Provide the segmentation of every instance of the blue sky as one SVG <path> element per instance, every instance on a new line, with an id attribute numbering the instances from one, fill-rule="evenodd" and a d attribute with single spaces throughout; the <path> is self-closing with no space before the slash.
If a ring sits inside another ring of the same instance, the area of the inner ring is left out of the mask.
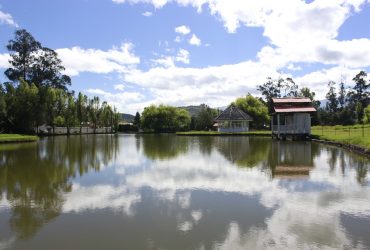
<path id="1" fill-rule="evenodd" d="M 300 87 L 309 87 L 316 92 L 319 99 L 324 98 L 329 80 L 339 81 L 343 78 L 349 87 L 354 75 L 360 70 L 368 70 L 370 65 L 370 31 L 367 26 L 370 22 L 370 2 L 363 0 L 321 0 L 311 1 L 289 0 L 274 1 L 222 0 L 54 0 L 0 0 L 0 72 L 8 67 L 8 53 L 5 46 L 17 28 L 25 28 L 44 45 L 57 51 L 72 80 L 71 89 L 82 92 L 90 96 L 96 95 L 116 106 L 122 112 L 135 113 L 150 104 L 193 105 L 205 103 L 215 107 L 224 106 L 249 92 L 258 95 L 256 86 L 263 83 L 267 77 L 289 76 L 294 78 Z M 6 81 L 5 75 L 1 74 L 0 81 Z"/>

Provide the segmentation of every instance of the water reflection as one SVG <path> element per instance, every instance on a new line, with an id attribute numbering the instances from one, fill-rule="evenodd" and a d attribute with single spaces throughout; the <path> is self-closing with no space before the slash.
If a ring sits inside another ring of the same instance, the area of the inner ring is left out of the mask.
<path id="1" fill-rule="evenodd" d="M 331 172 L 335 172 L 338 167 L 342 175 L 342 176 L 346 176 L 349 169 L 350 170 L 355 169 L 356 173 L 356 178 L 358 182 L 363 185 L 367 185 L 368 183 L 367 177 L 369 169 L 369 160 L 356 154 L 352 152 L 346 152 L 338 148 L 334 147 L 327 147 L 327 151 L 330 156 L 327 161 Z M 347 156 L 350 155 L 350 157 Z"/>
<path id="2" fill-rule="evenodd" d="M 340 149 L 309 142 L 274 141 L 267 138 L 230 137 L 177 137 L 173 135 L 151 135 L 139 136 L 123 135 L 118 137 L 97 136 L 80 139 L 62 137 L 50 138 L 33 147 L 2 151 L 0 157 L 7 164 L 0 168 L 1 186 L 0 223 L 8 218 L 9 228 L 0 228 L 0 246 L 6 244 L 15 249 L 100 249 L 104 248 L 137 249 L 256 249 L 367 248 L 370 243 L 366 238 L 370 227 L 370 187 L 368 179 L 369 160 Z M 280 167 L 309 168 L 304 180 L 296 175 L 277 173 Z M 17 208 L 25 209 L 27 216 L 20 217 Z M 28 161 L 23 161 L 14 157 L 24 153 Z M 12 218 L 18 218 L 18 226 L 12 226 Z M 20 173 L 28 164 L 30 173 Z M 18 197 L 9 189 L 8 185 L 19 192 Z M 13 184 L 8 180 L 13 174 Z M 1 206 L 10 208 L 1 210 Z"/>
<path id="3" fill-rule="evenodd" d="M 141 137 L 145 156 L 151 159 L 156 159 L 163 160 L 173 158 L 181 154 L 185 154 L 188 149 L 189 138 L 185 137 L 174 136 L 173 134 L 163 135 L 150 134 L 145 136 Z"/>
<path id="4" fill-rule="evenodd" d="M 36 144 L 20 144 L 16 148 L 11 144 L 7 145 L 0 152 L 1 165 L 0 170 L 0 189 L 1 201 L 5 198 L 10 205 L 12 211 L 9 220 L 10 227 L 17 233 L 17 237 L 24 239 L 32 237 L 37 230 L 45 223 L 56 217 L 62 212 L 62 208 L 64 201 L 63 194 L 72 190 L 71 177 L 81 176 L 85 173 L 91 170 L 99 171 L 101 167 L 106 165 L 116 156 L 118 149 L 117 138 L 108 136 L 72 136 L 70 137 L 55 137 L 45 139 Z"/>
<path id="5" fill-rule="evenodd" d="M 260 138 L 247 138 L 234 136 L 232 137 L 214 137 L 214 141 L 212 144 L 223 156 L 231 162 L 241 167 L 253 167 L 257 166 L 266 161 L 266 157 L 269 153 L 271 149 L 271 142 Z"/>

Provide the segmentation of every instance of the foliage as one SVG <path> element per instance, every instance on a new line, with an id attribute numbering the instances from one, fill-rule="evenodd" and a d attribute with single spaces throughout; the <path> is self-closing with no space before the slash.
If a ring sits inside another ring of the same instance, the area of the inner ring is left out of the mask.
<path id="1" fill-rule="evenodd" d="M 257 88 L 265 98 L 268 107 L 268 111 L 272 114 L 273 110 L 272 98 L 277 98 L 291 96 L 298 96 L 298 87 L 292 78 L 285 78 L 285 79 L 280 77 L 277 79 L 273 79 L 269 76 L 264 84 L 258 86 Z"/>
<path id="2" fill-rule="evenodd" d="M 12 67 L 7 69 L 5 73 L 9 80 L 13 81 L 17 81 L 22 77 L 25 81 L 29 80 L 32 73 L 32 64 L 35 60 L 36 56 L 36 52 L 41 48 L 40 42 L 36 41 L 32 35 L 24 29 L 15 31 L 15 38 L 9 41 L 6 47 L 7 47 L 8 51 L 12 52 L 11 57 L 10 63 Z"/>
<path id="3" fill-rule="evenodd" d="M 238 98 L 235 102 L 236 106 L 243 111 L 248 114 L 253 118 L 253 123 L 252 121 L 251 126 L 254 128 L 262 128 L 266 126 L 269 122 L 270 119 L 267 106 L 261 101 L 258 98 L 254 97 L 250 94 L 249 94 L 245 96 L 247 97 Z"/>
<path id="4" fill-rule="evenodd" d="M 118 129 L 119 132 L 138 132 L 138 127 L 136 125 L 128 124 L 119 124 Z"/>
<path id="5" fill-rule="evenodd" d="M 312 91 L 309 88 L 305 87 L 304 87 L 300 89 L 299 97 L 300 96 L 305 97 L 310 99 L 311 100 L 313 105 L 318 112 L 313 113 L 311 116 L 311 123 L 312 125 L 316 125 L 319 124 L 319 113 L 321 102 L 317 100 L 315 100 L 316 93 Z"/>
<path id="6" fill-rule="evenodd" d="M 326 111 L 330 113 L 334 113 L 337 112 L 338 108 L 338 106 L 339 102 L 337 97 L 335 85 L 336 83 L 332 81 L 331 80 L 328 84 L 329 90 L 327 94 L 326 93 L 326 98 L 328 101 L 326 104 Z"/>
<path id="7" fill-rule="evenodd" d="M 346 101 L 346 93 L 347 95 L 346 91 L 343 80 L 340 84 L 340 87 L 338 97 L 338 102 L 340 106 L 340 109 L 343 109 L 345 107 Z"/>
<path id="8" fill-rule="evenodd" d="M 180 131 L 188 129 L 190 124 L 191 119 L 189 114 L 186 110 L 170 106 L 162 105 L 157 106 L 153 105 L 145 108 L 142 114 L 141 121 L 141 125 L 144 130 L 150 130 L 156 132 L 169 132 Z"/>
<path id="9" fill-rule="evenodd" d="M 62 73 L 65 69 L 61 64 L 56 52 L 48 48 L 44 47 L 25 29 L 15 31 L 15 38 L 9 41 L 7 48 L 9 50 L 11 58 L 9 62 L 11 67 L 6 70 L 5 74 L 11 82 L 0 84 L 0 132 L 5 131 L 14 132 L 33 133 L 35 129 L 44 124 L 52 126 L 54 131 L 55 126 L 66 126 L 68 134 L 70 127 L 85 124 L 85 126 L 91 123 L 94 129 L 99 126 L 118 128 L 118 112 L 105 102 L 100 105 L 100 101 L 98 97 L 94 97 L 90 99 L 80 93 L 76 99 L 72 93 L 68 92 L 67 87 L 70 83 L 70 78 Z"/>
<path id="10" fill-rule="evenodd" d="M 47 86 L 67 90 L 66 86 L 70 85 L 71 81 L 70 77 L 61 73 L 66 69 L 61 65 L 61 61 L 58 57 L 57 53 L 53 50 L 42 46 L 29 32 L 24 29 L 20 29 L 15 32 L 15 38 L 8 42 L 7 49 L 9 50 L 11 58 L 10 63 L 11 67 L 6 70 L 5 74 L 10 81 L 14 82 L 18 82 L 20 78 L 30 84 L 34 84 L 38 87 Z"/>
<path id="11" fill-rule="evenodd" d="M 355 114 L 355 119 L 357 122 L 361 122 L 363 118 L 364 114 L 364 108 L 368 106 L 370 103 L 370 84 L 367 79 L 367 73 L 363 71 L 360 71 L 352 80 L 354 81 L 355 85 L 352 90 L 348 92 L 347 97 L 348 95 L 349 107 Z"/>
<path id="12" fill-rule="evenodd" d="M 87 126 L 90 120 L 94 122 L 90 124 L 94 128 L 102 126 L 107 127 L 111 126 L 117 129 L 119 120 L 117 111 L 105 102 L 100 105 L 99 98 L 95 97 L 90 100 L 79 92 L 77 99 L 71 94 L 61 89 L 49 87 L 42 88 L 41 90 L 34 84 L 30 85 L 21 79 L 19 84 L 16 87 L 11 84 L 5 84 L 6 90 L 0 92 L 0 116 L 2 116 L 0 127 L 0 131 L 18 132 L 27 133 L 33 133 L 35 127 L 41 124 L 47 124 L 55 128 L 55 126 L 66 126 L 69 134 L 69 128 L 75 126 Z"/>
<path id="13" fill-rule="evenodd" d="M 138 128 L 140 128 L 141 121 L 141 117 L 139 112 L 136 112 L 133 124 L 134 125 Z"/>
<path id="14" fill-rule="evenodd" d="M 6 112 L 6 106 L 5 97 L 5 93 L 2 86 L 0 84 L 0 129 L 5 126 Z"/>
<path id="15" fill-rule="evenodd" d="M 370 123 L 370 105 L 368 105 L 364 110 L 364 114 L 363 123 Z"/>
<path id="16" fill-rule="evenodd" d="M 27 132 L 31 131 L 36 123 L 37 112 L 38 92 L 38 88 L 33 84 L 30 85 L 21 79 L 19 84 L 16 88 L 10 84 L 6 84 L 6 90 L 4 95 L 6 110 L 5 122 L 4 129 L 11 127 L 20 132 Z"/>
<path id="17" fill-rule="evenodd" d="M 328 86 L 328 91 L 326 95 L 326 103 L 324 107 L 320 106 L 321 102 L 315 99 L 315 92 L 311 92 L 311 89 L 305 87 L 300 90 L 298 96 L 310 98 L 314 107 L 316 108 L 317 112 L 312 115 L 312 119 L 311 121 L 313 125 L 321 124 L 323 125 L 327 124 L 334 125 L 332 124 L 350 125 L 365 122 L 365 109 L 370 103 L 370 83 L 367 77 L 367 73 L 361 70 L 353 79 L 354 86 L 351 88 L 346 88 L 346 83 L 342 80 L 338 85 L 333 81 L 329 81 Z M 264 97 L 269 108 L 269 112 L 273 112 L 272 99 L 273 97 L 280 98 L 286 96 L 295 96 L 296 92 L 296 86 L 293 80 L 287 78 L 285 81 L 282 79 L 273 80 L 272 78 L 267 78 L 267 82 L 258 86 L 258 89 Z"/>
<path id="18" fill-rule="evenodd" d="M 214 120 L 217 115 L 217 111 L 204 104 L 201 104 L 200 107 L 201 107 L 199 111 L 196 115 L 192 117 L 192 123 L 191 128 L 197 130 L 211 130 L 214 123 Z"/>

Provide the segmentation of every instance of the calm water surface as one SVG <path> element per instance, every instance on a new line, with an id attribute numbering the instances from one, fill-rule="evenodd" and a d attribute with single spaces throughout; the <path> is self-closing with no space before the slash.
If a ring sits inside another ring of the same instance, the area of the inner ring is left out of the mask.
<path id="1" fill-rule="evenodd" d="M 0 145 L 0 249 L 223 249 L 370 249 L 370 163 L 368 159 L 337 148 L 309 142 L 278 142 L 268 138 L 242 137 L 177 137 L 173 135 L 147 136 L 123 135 L 92 135 L 46 138 L 36 143 Z"/>

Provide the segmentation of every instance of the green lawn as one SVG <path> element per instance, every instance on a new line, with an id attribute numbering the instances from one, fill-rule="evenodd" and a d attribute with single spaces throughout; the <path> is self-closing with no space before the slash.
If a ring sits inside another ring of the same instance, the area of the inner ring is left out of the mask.
<path id="1" fill-rule="evenodd" d="M 188 131 L 186 132 L 177 132 L 176 135 L 187 136 L 218 136 L 233 135 L 237 135 L 254 136 L 252 135 L 259 136 L 271 136 L 271 131 L 258 131 L 240 132 L 236 132 L 234 133 L 230 132 L 226 132 L 208 131 Z"/>
<path id="2" fill-rule="evenodd" d="M 38 139 L 38 137 L 36 136 L 27 135 L 13 134 L 0 134 L 0 143 L 17 142 L 26 142 L 37 141 Z"/>
<path id="3" fill-rule="evenodd" d="M 370 125 L 361 125 L 345 126 L 337 125 L 335 126 L 315 126 L 311 128 L 312 135 L 320 139 L 340 142 L 346 144 L 351 144 L 356 145 L 370 149 Z"/>

